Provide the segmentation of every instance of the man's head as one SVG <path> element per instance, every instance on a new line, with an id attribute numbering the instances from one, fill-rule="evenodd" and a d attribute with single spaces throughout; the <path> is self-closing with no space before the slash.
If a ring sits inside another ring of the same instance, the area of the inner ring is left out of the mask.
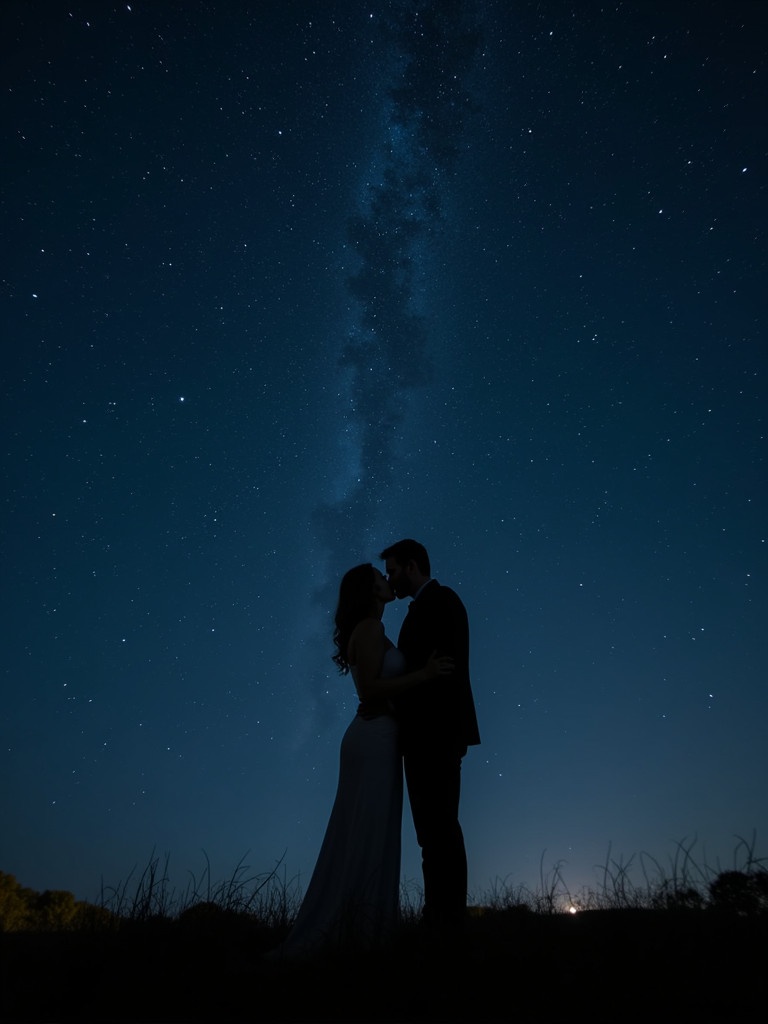
<path id="1" fill-rule="evenodd" d="M 403 598 L 415 595 L 423 584 L 429 580 L 431 572 L 429 557 L 425 547 L 417 541 L 406 539 L 397 542 L 382 551 L 379 557 L 385 561 L 387 578 L 397 598 Z"/>

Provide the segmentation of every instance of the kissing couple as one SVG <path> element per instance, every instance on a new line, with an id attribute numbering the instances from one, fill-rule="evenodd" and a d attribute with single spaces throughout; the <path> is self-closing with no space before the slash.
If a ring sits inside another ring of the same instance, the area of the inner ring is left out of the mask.
<path id="1" fill-rule="evenodd" d="M 422 544 L 406 538 L 381 551 L 386 576 L 368 562 L 350 569 L 341 580 L 333 640 L 337 652 L 332 656 L 341 673 L 351 675 L 360 702 L 341 743 L 338 789 L 322 845 L 306 894 L 289 935 L 272 956 L 304 958 L 324 949 L 350 946 L 372 948 L 389 939 L 398 923 L 399 909 L 403 768 L 422 863 L 424 887 L 421 925 L 436 937 L 453 938 L 463 929 L 467 897 L 467 862 L 459 815 L 461 761 L 469 746 L 480 742 L 469 672 L 469 634 L 467 612 L 457 593 L 432 578 L 429 556 Z M 387 636 L 381 619 L 386 605 L 396 599 L 412 598 L 395 647 Z"/>

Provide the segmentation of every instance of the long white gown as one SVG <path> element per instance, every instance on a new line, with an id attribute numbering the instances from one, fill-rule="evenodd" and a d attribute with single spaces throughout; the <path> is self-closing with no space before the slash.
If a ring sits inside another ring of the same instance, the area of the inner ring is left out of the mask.
<path id="1" fill-rule="evenodd" d="M 397 724 L 389 714 L 367 720 L 357 715 L 347 728 L 341 744 L 338 788 L 322 846 L 307 890 L 291 932 L 274 954 L 278 958 L 300 957 L 354 943 L 355 948 L 370 947 L 386 938 L 398 921 L 403 789 L 402 763 L 398 745 Z M 382 676 L 392 677 L 405 672 L 404 658 L 396 647 L 387 649 L 382 666 Z"/>

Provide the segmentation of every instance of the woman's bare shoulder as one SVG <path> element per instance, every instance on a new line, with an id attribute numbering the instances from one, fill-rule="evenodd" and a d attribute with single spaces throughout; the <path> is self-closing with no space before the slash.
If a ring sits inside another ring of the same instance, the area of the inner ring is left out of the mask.
<path id="1" fill-rule="evenodd" d="M 361 651 L 374 645 L 380 645 L 384 638 L 384 626 L 380 619 L 373 617 L 369 617 L 362 620 L 356 625 L 351 634 L 348 646 L 348 654 L 350 666 L 355 664 Z"/>
<path id="2" fill-rule="evenodd" d="M 369 617 L 360 621 L 353 630 L 350 639 L 372 639 L 380 637 L 384 635 L 384 626 L 381 620 L 375 617 Z"/>

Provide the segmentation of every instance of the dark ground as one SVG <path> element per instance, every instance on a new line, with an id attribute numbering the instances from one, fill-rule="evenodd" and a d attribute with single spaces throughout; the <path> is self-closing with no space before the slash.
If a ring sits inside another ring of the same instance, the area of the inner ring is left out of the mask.
<path id="1" fill-rule="evenodd" d="M 494 913 L 471 920 L 466 949 L 426 946 L 414 929 L 407 930 L 387 954 L 338 954 L 305 966 L 265 963 L 260 955 L 274 943 L 275 935 L 241 919 L 220 917 L 213 922 L 158 921 L 130 925 L 114 932 L 11 933 L 0 935 L 0 1021 L 42 1022 L 118 1021 L 123 1022 L 373 1022 L 502 1021 L 556 1023 L 583 1019 L 594 1022 L 761 1022 L 768 1005 L 768 917 L 698 912 L 600 910 L 571 916 L 543 916 L 512 911 Z"/>

